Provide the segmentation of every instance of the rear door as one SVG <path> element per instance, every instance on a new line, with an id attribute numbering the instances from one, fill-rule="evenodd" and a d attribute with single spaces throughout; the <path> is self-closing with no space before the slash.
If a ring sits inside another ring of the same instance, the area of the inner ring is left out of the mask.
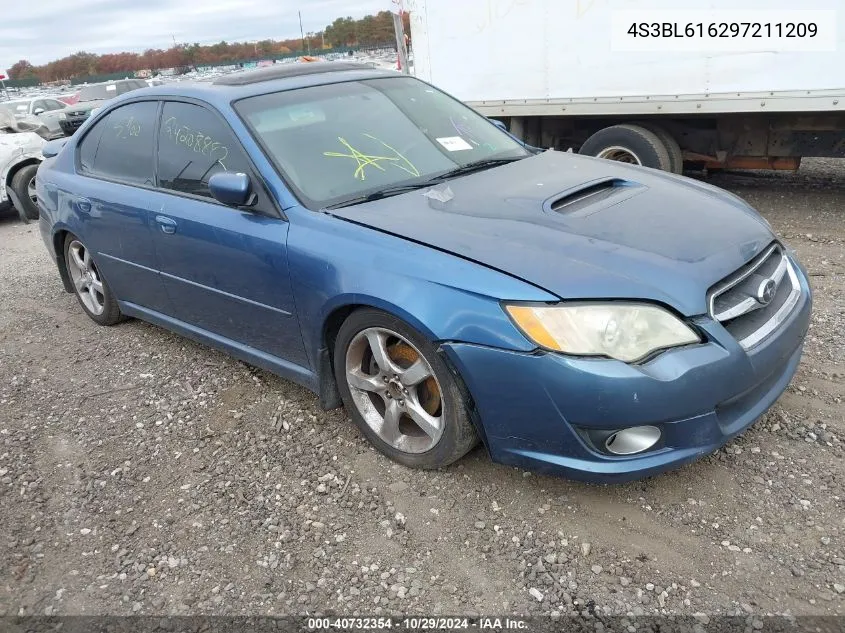
<path id="1" fill-rule="evenodd" d="M 78 145 L 77 170 L 84 177 L 79 179 L 80 186 L 72 192 L 67 192 L 81 225 L 82 238 L 95 257 L 99 269 L 119 299 L 159 312 L 170 313 L 169 301 L 156 267 L 155 254 L 150 227 L 153 215 L 160 210 L 155 201 L 155 153 L 158 101 L 142 101 L 124 105 L 112 111 L 89 129 Z"/>
<path id="2" fill-rule="evenodd" d="M 170 101 L 163 104 L 158 139 L 158 180 L 160 190 L 165 192 L 162 208 L 154 215 L 153 233 L 158 263 L 176 318 L 233 342 L 305 366 L 307 362 L 295 309 L 288 268 L 286 245 L 289 224 L 280 216 L 229 125 L 218 113 L 196 103 Z M 258 201 L 249 211 L 222 205 L 211 197 L 207 179 L 221 171 L 239 172 L 249 174 Z"/>

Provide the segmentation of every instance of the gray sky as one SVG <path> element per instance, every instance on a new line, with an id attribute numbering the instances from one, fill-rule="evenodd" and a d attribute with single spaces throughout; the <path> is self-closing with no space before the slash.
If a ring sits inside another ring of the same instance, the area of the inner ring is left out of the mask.
<path id="1" fill-rule="evenodd" d="M 173 44 L 173 37 L 179 42 L 215 43 L 223 39 L 230 41 L 247 41 L 265 39 L 284 39 L 298 37 L 300 32 L 297 11 L 301 10 L 305 32 L 320 30 L 337 17 L 351 16 L 357 18 L 391 7 L 391 0 L 236 0 L 38 0 L 31 2 L 8 0 L 0 0 L 0 4 L 10 4 L 0 12 L 0 72 L 23 58 L 38 65 L 81 50 L 98 54 L 125 51 L 141 52 L 148 48 L 167 48 Z"/>

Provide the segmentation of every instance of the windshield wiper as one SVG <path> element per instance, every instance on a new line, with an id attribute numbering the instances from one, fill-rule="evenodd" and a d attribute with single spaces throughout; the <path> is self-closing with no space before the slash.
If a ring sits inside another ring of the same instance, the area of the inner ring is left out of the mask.
<path id="1" fill-rule="evenodd" d="M 325 207 L 329 210 L 342 208 L 370 202 L 420 189 L 427 188 L 439 184 L 439 179 L 415 183 L 404 184 L 386 187 L 362 196 L 354 198 Z"/>
<path id="2" fill-rule="evenodd" d="M 459 176 L 465 175 L 493 167 L 521 160 L 527 157 L 512 157 L 510 158 L 495 158 L 479 160 L 453 169 L 439 175 L 434 179 L 438 181 L 447 180 Z"/>
<path id="3" fill-rule="evenodd" d="M 480 160 L 455 168 L 423 182 L 395 185 L 372 192 L 368 194 L 325 207 L 328 210 L 336 209 L 361 204 L 420 189 L 432 187 L 441 184 L 448 179 L 496 166 L 521 160 L 526 157 L 512 157 L 510 158 L 497 158 Z"/>

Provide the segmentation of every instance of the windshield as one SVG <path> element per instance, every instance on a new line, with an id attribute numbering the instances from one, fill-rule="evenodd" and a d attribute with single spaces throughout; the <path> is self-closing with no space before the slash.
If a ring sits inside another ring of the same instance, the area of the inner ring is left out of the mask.
<path id="1" fill-rule="evenodd" d="M 479 114 L 445 94 L 416 79 L 399 76 L 395 78 L 375 79 L 318 86 L 246 98 L 236 103 L 235 107 L 288 182 L 310 208 L 321 208 L 357 198 L 388 187 L 426 181 L 467 164 L 494 159 L 522 158 L 530 154 L 522 146 Z"/>
<path id="2" fill-rule="evenodd" d="M 0 108 L 8 112 L 19 115 L 28 113 L 30 101 L 8 101 L 6 102 L 0 102 Z"/>

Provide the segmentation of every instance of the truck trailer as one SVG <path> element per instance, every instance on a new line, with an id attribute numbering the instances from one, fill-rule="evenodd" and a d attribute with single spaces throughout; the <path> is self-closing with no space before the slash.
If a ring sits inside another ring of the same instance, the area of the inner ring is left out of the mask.
<path id="1" fill-rule="evenodd" d="M 463 100 L 484 115 L 504 122 L 515 136 L 532 145 L 582 153 L 680 173 L 684 166 L 713 169 L 798 169 L 802 157 L 845 157 L 845 7 L 840 0 L 807 0 L 799 6 L 789 0 L 711 0 L 679 9 L 676 0 L 405 0 L 410 16 L 414 74 Z"/>

